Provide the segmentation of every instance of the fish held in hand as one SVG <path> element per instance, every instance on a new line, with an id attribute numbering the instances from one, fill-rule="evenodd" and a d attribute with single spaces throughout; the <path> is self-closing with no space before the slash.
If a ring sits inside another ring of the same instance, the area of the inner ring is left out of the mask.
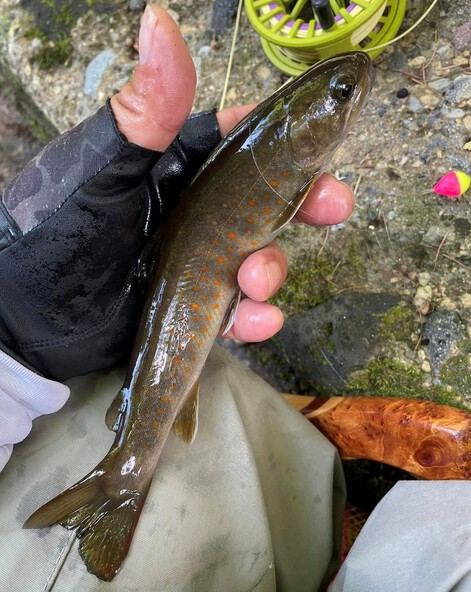
<path id="1" fill-rule="evenodd" d="M 115 441 L 105 458 L 82 480 L 37 510 L 25 523 L 25 528 L 38 528 L 58 523 L 68 528 L 77 528 L 80 553 L 89 571 L 104 580 L 112 580 L 126 556 L 162 450 L 171 428 L 186 440 L 191 442 L 196 430 L 198 380 L 211 347 L 220 329 L 231 324 L 238 299 L 237 272 L 244 259 L 251 253 L 268 244 L 297 212 L 310 189 L 359 115 L 372 85 L 373 73 L 371 62 L 365 53 L 355 52 L 331 58 L 316 65 L 262 103 L 239 124 L 215 149 L 184 193 L 166 225 L 164 238 L 155 253 L 148 292 L 124 385 L 107 415 L 107 423 L 116 433 Z"/>

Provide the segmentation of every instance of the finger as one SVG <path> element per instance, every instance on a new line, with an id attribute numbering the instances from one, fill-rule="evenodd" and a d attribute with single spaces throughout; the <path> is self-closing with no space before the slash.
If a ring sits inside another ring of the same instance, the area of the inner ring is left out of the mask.
<path id="1" fill-rule="evenodd" d="M 167 12 L 154 6 L 147 6 L 142 19 L 139 37 L 139 64 L 135 69 L 131 79 L 118 94 L 112 97 L 111 105 L 121 131 L 129 141 L 143 147 L 163 152 L 170 144 L 189 115 L 193 103 L 196 84 L 196 76 L 194 66 L 188 50 L 176 24 Z"/>
<path id="2" fill-rule="evenodd" d="M 311 225 L 328 225 L 340 223 L 348 219 L 354 208 L 354 196 L 352 190 L 346 185 L 339 181 L 329 174 L 323 174 L 315 184 L 299 210 L 294 220 Z"/>
<path id="3" fill-rule="evenodd" d="M 279 246 L 273 242 L 262 249 L 248 256 L 241 266 L 238 273 L 238 279 L 239 285 L 244 293 L 253 300 L 261 302 L 266 300 L 276 293 L 286 278 L 288 267 L 286 256 Z"/>
<path id="4" fill-rule="evenodd" d="M 256 107 L 257 103 L 252 103 L 246 105 L 227 108 L 217 112 L 216 115 L 222 137 L 226 136 L 241 119 Z"/>
<path id="5" fill-rule="evenodd" d="M 240 303 L 236 312 L 236 316 L 234 324 L 231 328 L 224 336 L 226 338 L 249 342 L 259 342 L 268 339 L 277 333 L 282 327 L 284 320 L 281 312 L 276 306 L 263 302 L 255 302 L 249 299 L 244 299 Z"/>

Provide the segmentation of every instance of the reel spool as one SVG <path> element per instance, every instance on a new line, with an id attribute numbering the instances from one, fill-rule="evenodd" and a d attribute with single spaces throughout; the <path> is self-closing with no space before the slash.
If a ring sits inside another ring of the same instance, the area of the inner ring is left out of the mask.
<path id="1" fill-rule="evenodd" d="M 376 57 L 385 48 L 373 49 L 394 38 L 402 22 L 406 7 L 406 0 L 353 0 L 349 3 L 344 0 L 329 0 L 332 23 L 328 29 L 318 16 L 312 10 L 311 0 L 244 0 L 246 12 L 251 23 L 261 38 L 262 46 L 267 56 L 274 65 L 288 75 L 298 76 L 316 62 L 331 56 L 344 52 L 358 50 L 368 51 L 371 58 Z"/>

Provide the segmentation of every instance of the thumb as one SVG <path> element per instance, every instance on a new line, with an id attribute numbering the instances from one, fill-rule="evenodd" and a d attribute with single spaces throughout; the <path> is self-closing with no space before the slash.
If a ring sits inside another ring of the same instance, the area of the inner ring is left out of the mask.
<path id="1" fill-rule="evenodd" d="M 156 7 L 147 6 L 142 18 L 139 36 L 139 64 L 135 69 L 131 79 L 118 94 L 112 97 L 111 105 L 121 131 L 129 141 L 142 147 L 163 152 L 171 143 L 190 113 L 194 98 L 196 83 L 196 76 L 194 66 L 185 43 L 175 22 L 165 11 Z"/>

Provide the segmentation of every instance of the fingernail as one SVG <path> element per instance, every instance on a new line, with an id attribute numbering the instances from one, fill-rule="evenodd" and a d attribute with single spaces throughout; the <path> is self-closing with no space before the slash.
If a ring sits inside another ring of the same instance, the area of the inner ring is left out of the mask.
<path id="1" fill-rule="evenodd" d="M 157 16 L 149 5 L 146 8 L 142 17 L 139 36 L 139 63 L 143 64 L 147 63 L 152 52 L 153 45 L 155 38 L 155 33 L 158 19 Z"/>
<path id="2" fill-rule="evenodd" d="M 282 271 L 277 263 L 273 261 L 270 261 L 265 264 L 265 268 L 267 273 L 268 279 L 268 283 L 270 292 L 277 290 L 280 286 L 283 280 L 283 276 Z"/>

